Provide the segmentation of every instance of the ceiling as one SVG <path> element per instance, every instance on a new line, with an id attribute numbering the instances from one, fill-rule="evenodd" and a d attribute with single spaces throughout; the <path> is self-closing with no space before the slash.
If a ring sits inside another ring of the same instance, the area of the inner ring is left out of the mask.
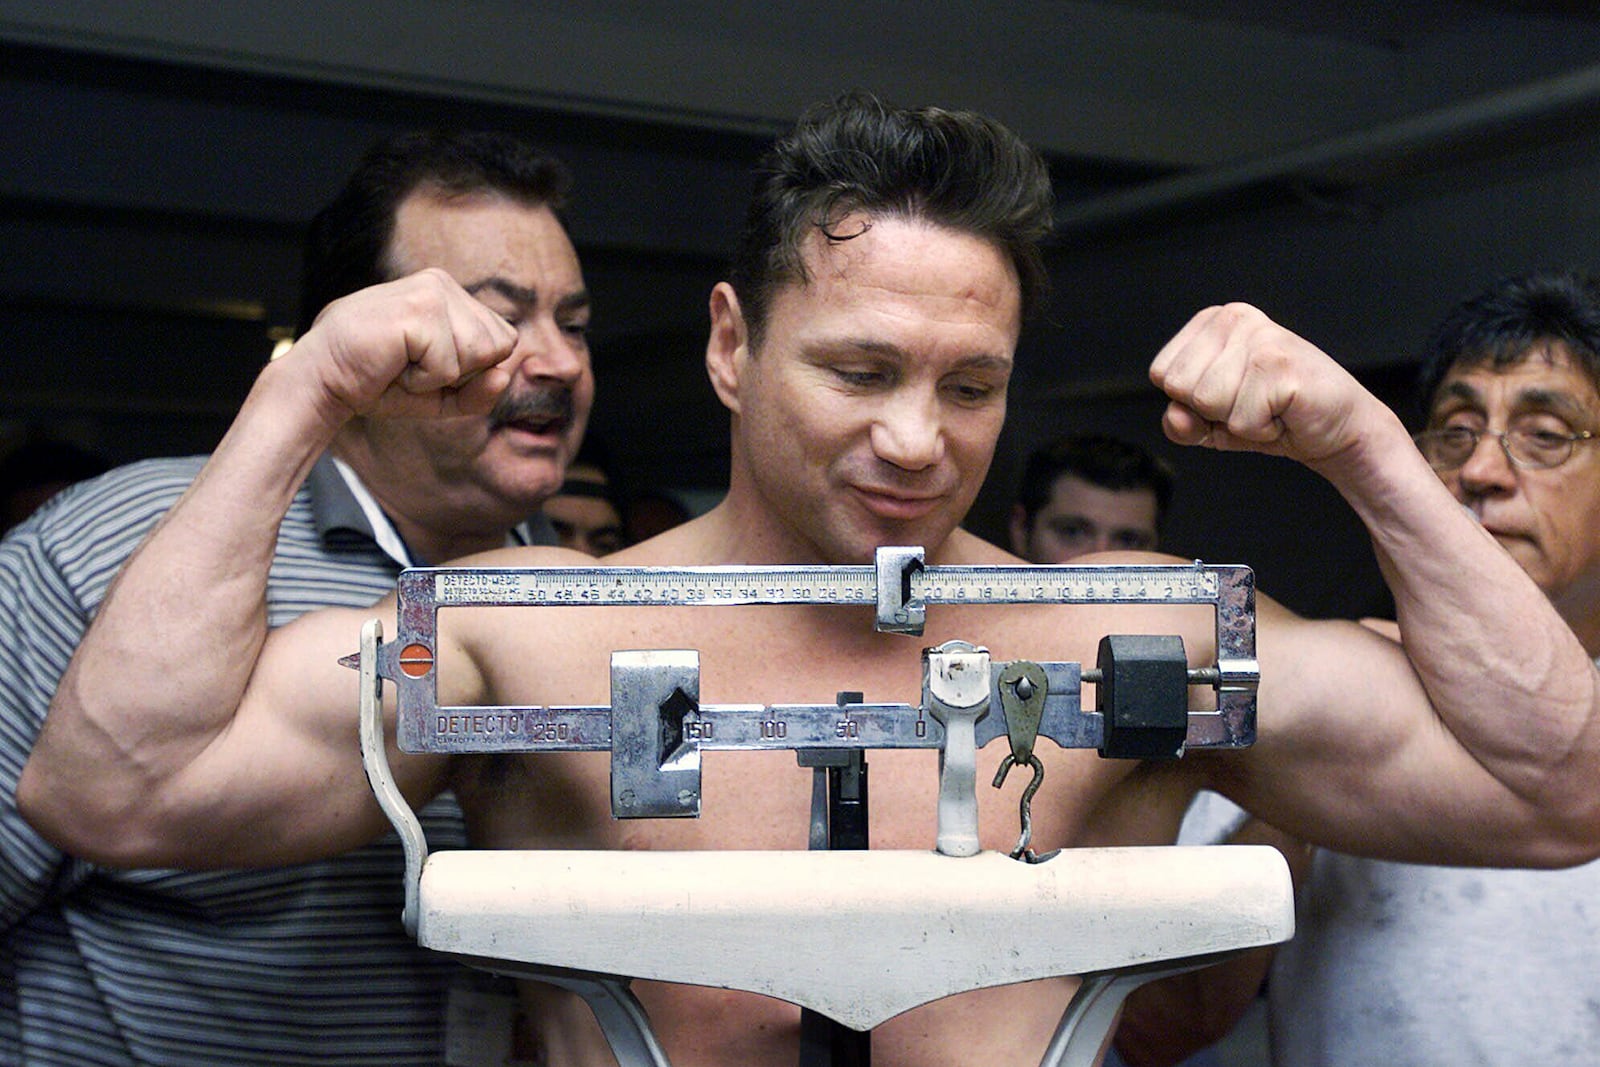
<path id="1" fill-rule="evenodd" d="M 209 448 L 294 308 L 301 227 L 375 137 L 434 122 L 514 126 L 529 130 L 571 164 L 580 184 L 570 223 L 597 300 L 596 340 L 603 398 L 595 422 L 612 433 L 668 411 L 667 427 L 634 462 L 652 478 L 715 485 L 720 416 L 696 366 L 706 298 L 741 214 L 747 165 L 810 100 L 847 88 L 869 88 L 896 102 L 972 107 L 997 115 L 1047 152 L 1059 185 L 1062 255 L 1135 239 L 1160 220 L 1217 218 L 1283 199 L 1326 205 L 1357 191 L 1572 138 L 1600 109 L 1600 4 L 1394 0 L 1170 0 L 756 4 L 590 0 L 580 7 L 495 0 L 376 0 L 358 5 L 311 0 L 218 4 L 211 0 L 0 0 L 0 312 L 13 345 L 0 366 L 0 428 L 14 435 L 30 422 L 85 439 L 115 457 Z"/>

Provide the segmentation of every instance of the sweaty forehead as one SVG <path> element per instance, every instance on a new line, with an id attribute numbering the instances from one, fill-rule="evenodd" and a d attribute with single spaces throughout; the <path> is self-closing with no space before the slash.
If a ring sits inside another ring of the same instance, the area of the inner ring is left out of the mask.
<path id="1" fill-rule="evenodd" d="M 824 229 L 811 229 L 800 248 L 811 284 L 831 274 L 849 277 L 869 271 L 880 272 L 891 278 L 919 278 L 924 269 L 943 260 L 967 265 L 970 296 L 997 304 L 1020 303 L 1021 285 L 1015 266 L 1001 247 L 984 236 L 945 226 L 915 215 L 854 213 L 837 218 Z"/>
<path id="2" fill-rule="evenodd" d="M 813 229 L 801 246 L 806 277 L 792 280 L 775 291 L 768 318 L 801 335 L 824 333 L 855 323 L 868 329 L 952 329 L 958 333 L 977 331 L 987 337 L 981 347 L 993 355 L 1010 360 L 1021 325 L 1021 296 L 1017 272 L 1003 251 L 990 240 L 918 219 L 892 215 L 867 216 L 856 213 L 831 222 L 826 234 Z"/>

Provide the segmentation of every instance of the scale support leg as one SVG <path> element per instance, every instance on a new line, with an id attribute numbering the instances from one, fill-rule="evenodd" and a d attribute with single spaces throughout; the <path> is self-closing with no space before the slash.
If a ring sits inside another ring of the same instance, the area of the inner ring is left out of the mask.
<path id="1" fill-rule="evenodd" d="M 596 1018 L 620 1067 L 670 1067 L 670 1063 L 654 1031 L 647 1013 L 624 979 L 554 976 L 543 980 L 575 992 L 583 998 Z"/>
<path id="2" fill-rule="evenodd" d="M 1124 1001 L 1137 988 L 1148 982 L 1195 970 L 1232 957 L 1237 952 L 1224 952 L 1163 964 L 1083 975 L 1080 986 L 1069 1002 L 1042 1060 L 1039 1067 L 1095 1067 L 1117 1021 Z"/>
<path id="3" fill-rule="evenodd" d="M 583 999 L 598 1023 L 619 1067 L 672 1067 L 655 1032 L 646 1010 L 631 990 L 629 978 L 505 961 L 456 953 L 449 954 L 468 966 L 518 979 L 528 979 L 571 991 Z"/>

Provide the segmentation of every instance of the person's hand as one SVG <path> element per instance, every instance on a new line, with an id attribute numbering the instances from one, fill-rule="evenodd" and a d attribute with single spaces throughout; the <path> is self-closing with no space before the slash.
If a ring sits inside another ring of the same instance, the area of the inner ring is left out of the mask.
<path id="1" fill-rule="evenodd" d="M 1331 357 L 1246 304 L 1232 304 L 1206 309 L 1195 316 L 1159 353 L 1150 367 L 1151 380 L 1171 398 L 1162 420 L 1167 437 L 1179 444 L 1207 446 L 1221 451 L 1252 451 L 1290 457 L 1315 468 L 1362 443 L 1378 426 L 1394 422 L 1392 413 Z"/>
<path id="2" fill-rule="evenodd" d="M 277 363 L 301 386 L 314 391 L 313 402 L 328 408 L 337 421 L 360 415 L 438 416 L 487 413 L 509 382 L 508 372 L 496 367 L 510 355 L 518 339 L 514 327 L 470 295 L 445 272 L 430 268 L 406 277 L 360 290 L 330 303 L 319 315 L 311 328 Z"/>

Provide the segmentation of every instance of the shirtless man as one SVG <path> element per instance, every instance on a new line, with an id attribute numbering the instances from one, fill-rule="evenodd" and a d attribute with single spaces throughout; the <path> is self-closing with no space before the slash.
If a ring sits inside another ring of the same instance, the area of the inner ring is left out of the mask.
<path id="1" fill-rule="evenodd" d="M 1367 523 L 1395 591 L 1406 649 L 1351 623 L 1303 621 L 1262 596 L 1258 602 L 1260 740 L 1252 750 L 1143 765 L 1043 745 L 1047 785 L 1033 805 L 1036 847 L 1170 842 L 1193 790 L 1207 785 L 1303 836 L 1347 850 L 1420 859 L 1560 866 L 1600 854 L 1600 677 L 1545 598 L 1448 496 L 1393 414 L 1326 355 L 1243 305 L 1202 311 L 1157 356 L 1150 375 L 1171 398 L 1164 425 L 1174 441 L 1291 456 L 1331 479 Z M 1018 334 L 1043 272 L 1035 245 L 1051 218 L 1043 163 L 1002 127 L 971 113 L 895 111 L 853 96 L 812 113 L 769 157 L 730 281 L 713 289 L 707 369 L 732 418 L 732 474 L 726 500 L 703 517 L 611 558 L 619 564 L 863 564 L 883 544 L 922 544 L 932 565 L 1017 561 L 958 528 L 992 459 Z M 494 365 L 511 342 L 504 324 L 439 278 L 370 289 L 331 309 L 290 355 L 267 368 L 206 474 L 122 575 L 65 680 L 21 788 L 23 809 L 49 835 L 103 861 L 208 865 L 269 862 L 348 849 L 385 826 L 358 765 L 352 676 L 333 661 L 353 648 L 365 612 L 318 612 L 268 635 L 254 611 L 276 520 L 304 460 L 353 410 L 453 410 L 484 403 L 502 384 Z M 1089 661 L 1106 632 L 1180 633 L 1195 663 L 1214 657 L 1209 611 L 1152 607 L 932 607 L 921 639 L 874 633 L 870 609 L 809 607 L 459 610 L 442 613 L 440 700 L 452 703 L 605 703 L 610 651 L 621 648 L 698 648 L 706 702 L 831 702 L 839 689 L 862 689 L 869 701 L 914 698 L 922 646 L 960 637 L 987 645 L 996 656 Z M 392 753 L 398 777 L 413 803 L 452 780 L 482 843 L 505 847 L 804 848 L 811 781 L 787 753 L 708 753 L 700 820 L 612 822 L 603 753 L 450 761 Z M 882 1066 L 1037 1062 L 1070 989 L 1064 979 L 963 995 L 910 1011 L 876 1031 L 873 1056 Z M 798 1010 L 741 993 L 636 983 L 675 1064 L 793 1064 Z M 935 838 L 936 754 L 875 752 L 871 837 L 876 848 L 928 848 Z M 979 833 L 985 848 L 1009 849 L 1018 831 L 1012 795 L 982 789 Z M 529 549 L 478 556 L 477 564 L 589 564 L 587 556 Z M 541 1023 L 552 1044 L 582 1043 L 564 1014 Z M 1000 753 L 990 745 L 978 770 L 992 772 Z"/>

